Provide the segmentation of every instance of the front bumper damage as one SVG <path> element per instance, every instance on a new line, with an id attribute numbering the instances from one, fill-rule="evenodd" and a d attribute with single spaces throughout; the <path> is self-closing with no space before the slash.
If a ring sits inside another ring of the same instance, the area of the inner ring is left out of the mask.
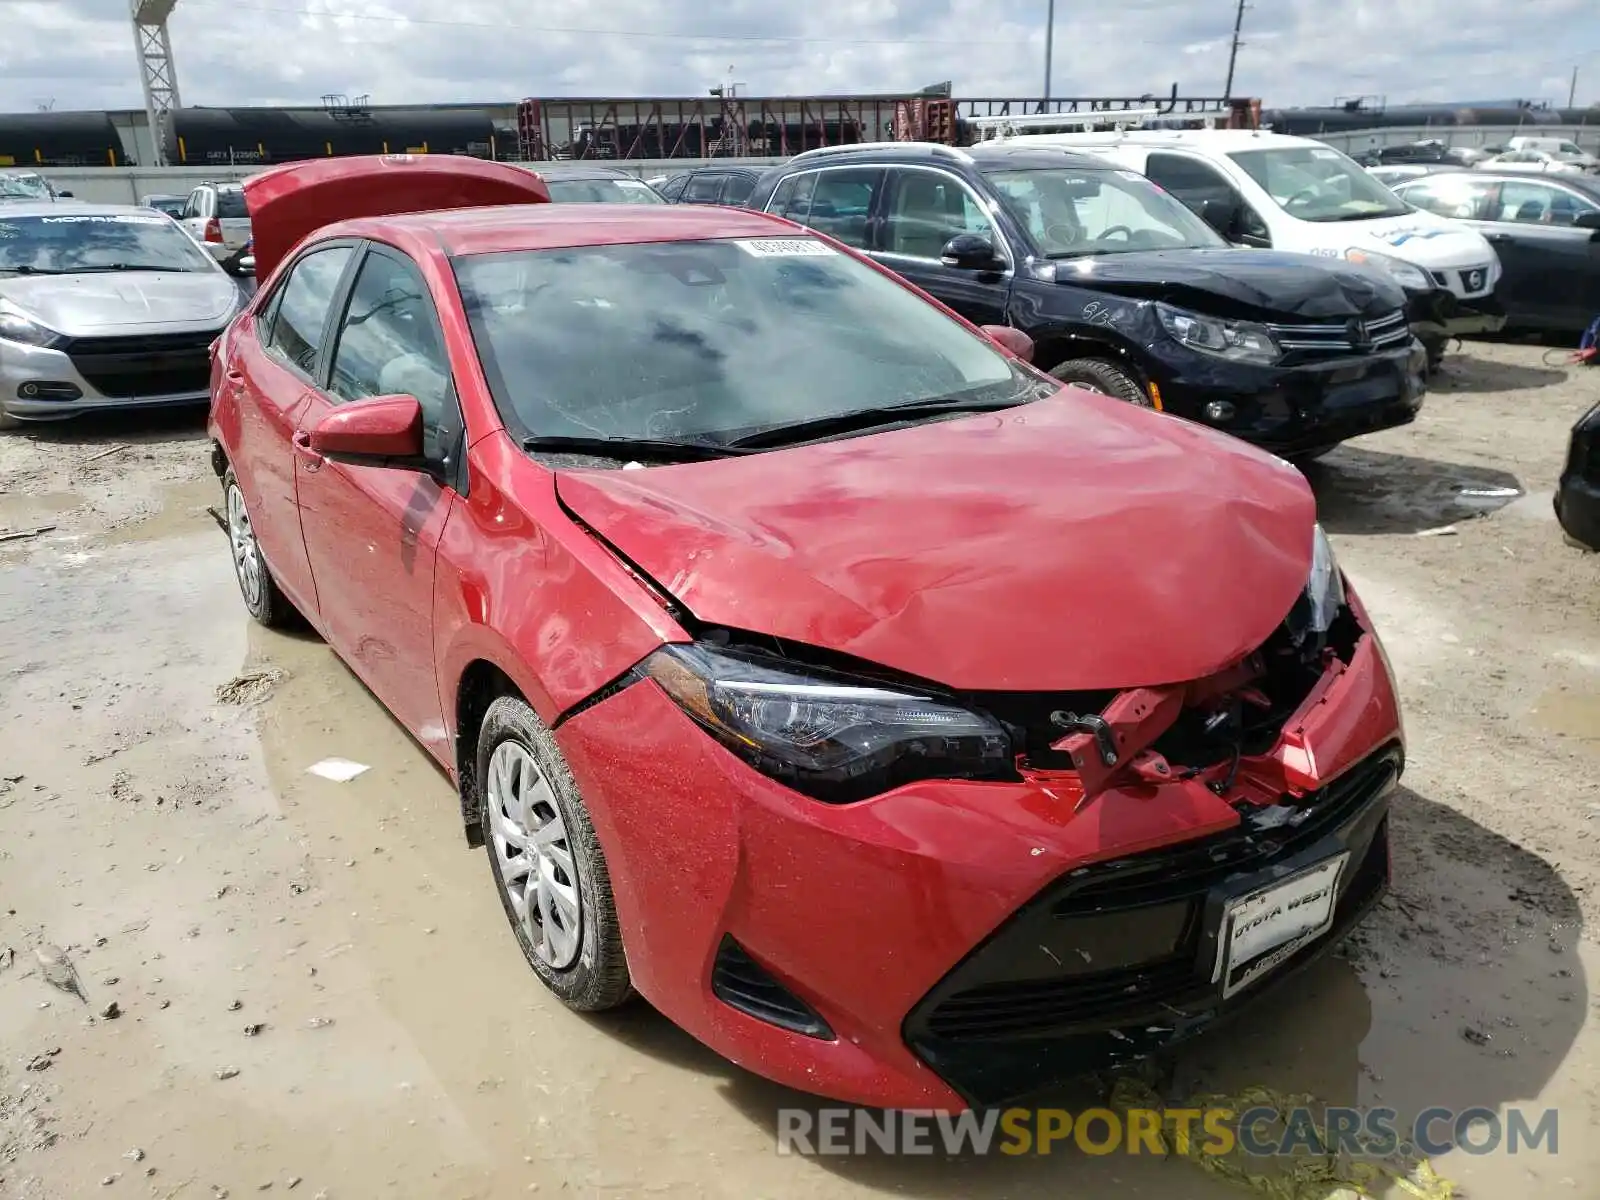
<path id="1" fill-rule="evenodd" d="M 1407 316 L 1413 333 L 1426 345 L 1438 345 L 1451 338 L 1498 332 L 1505 327 L 1507 316 L 1504 307 L 1493 294 L 1464 299 L 1445 287 L 1423 291 L 1407 290 Z"/>
<path id="2" fill-rule="evenodd" d="M 877 1107 L 957 1110 L 1007 1099 L 1070 1076 L 1167 1046 L 1252 1003 L 1267 986 L 1334 944 L 1380 897 L 1388 879 L 1387 797 L 1403 765 L 1403 735 L 1388 665 L 1353 597 L 1348 638 L 1306 693 L 1272 716 L 1268 737 L 1229 760 L 1186 767 L 1189 724 L 1175 724 L 1111 775 L 1071 771 L 1072 735 L 1040 734 L 1035 716 L 1082 697 L 995 696 L 995 715 L 1029 724 L 1019 781 L 922 781 L 852 804 L 820 804 L 760 774 L 704 734 L 651 679 L 641 679 L 583 710 L 556 729 L 605 849 L 631 973 L 639 992 L 673 1021 L 734 1063 L 806 1092 Z M 1230 899 L 1346 852 L 1327 928 L 1230 996 L 1215 968 L 1224 907 Z"/>

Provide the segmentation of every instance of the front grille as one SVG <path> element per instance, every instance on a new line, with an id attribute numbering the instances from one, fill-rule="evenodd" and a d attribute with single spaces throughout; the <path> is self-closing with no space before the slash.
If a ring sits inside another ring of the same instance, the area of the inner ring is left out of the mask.
<path id="1" fill-rule="evenodd" d="M 712 993 L 724 1003 L 759 1020 L 794 1032 L 831 1041 L 834 1035 L 822 1017 L 751 958 L 733 938 L 725 935 L 714 964 L 712 978 Z"/>
<path id="2" fill-rule="evenodd" d="M 1383 351 L 1407 344 L 1411 336 L 1404 310 L 1395 310 L 1382 316 L 1364 321 L 1365 340 L 1354 327 L 1358 321 L 1317 324 L 1271 324 L 1267 326 L 1282 349 L 1299 357 L 1320 356 L 1336 356 Z"/>
<path id="3" fill-rule="evenodd" d="M 114 398 L 132 398 L 207 391 L 210 382 L 210 345 L 222 333 L 222 328 L 173 334 L 73 338 L 56 347 L 68 355 L 79 374 L 102 395 Z"/>
<path id="4" fill-rule="evenodd" d="M 1489 266 L 1485 265 L 1477 267 L 1460 270 L 1457 274 L 1461 291 L 1465 295 L 1475 295 L 1486 290 L 1489 283 L 1491 272 Z"/>
<path id="5" fill-rule="evenodd" d="M 1260 870 L 1290 862 L 1328 837 L 1343 836 L 1354 855 L 1338 902 L 1341 910 L 1361 908 L 1387 879 L 1387 845 L 1378 820 L 1364 819 L 1363 812 L 1400 774 L 1399 751 L 1387 750 L 1374 755 L 1304 800 L 1282 802 L 1292 812 L 1252 810 L 1238 827 L 1210 837 L 1080 868 L 1050 887 L 941 982 L 908 1020 L 908 1033 L 945 1044 L 1026 1039 L 1163 1021 L 1163 1016 L 1215 1003 L 1208 969 L 1216 943 L 1207 928 L 1207 905 L 1215 890 Z"/>

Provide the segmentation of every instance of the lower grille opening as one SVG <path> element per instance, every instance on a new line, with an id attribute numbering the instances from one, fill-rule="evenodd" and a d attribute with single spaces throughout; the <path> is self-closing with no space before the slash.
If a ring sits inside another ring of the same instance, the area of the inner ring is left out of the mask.
<path id="1" fill-rule="evenodd" d="M 182 333 L 135 336 L 76 338 L 57 347 L 67 353 L 81 376 L 105 397 L 132 398 L 205 391 L 209 388 L 210 364 L 209 346 L 221 330 L 208 330 Z"/>
<path id="2" fill-rule="evenodd" d="M 725 935 L 714 963 L 712 979 L 713 994 L 722 1002 L 754 1018 L 793 1032 L 823 1040 L 833 1040 L 835 1035 L 824 1019 L 764 969 L 730 936 Z"/>

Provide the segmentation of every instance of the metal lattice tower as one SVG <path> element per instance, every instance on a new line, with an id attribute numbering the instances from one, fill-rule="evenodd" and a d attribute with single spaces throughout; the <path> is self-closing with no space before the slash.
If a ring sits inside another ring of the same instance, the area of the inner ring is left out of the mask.
<path id="1" fill-rule="evenodd" d="M 169 165 L 166 148 L 172 112 L 182 105 L 168 27 L 168 21 L 177 0 L 129 0 L 136 48 L 139 60 L 148 128 L 153 143 L 156 167 Z"/>

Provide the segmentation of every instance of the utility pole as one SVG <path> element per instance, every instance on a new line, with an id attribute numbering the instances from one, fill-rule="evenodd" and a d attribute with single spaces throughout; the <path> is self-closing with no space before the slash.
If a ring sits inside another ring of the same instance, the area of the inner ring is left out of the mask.
<path id="1" fill-rule="evenodd" d="M 1044 75 L 1043 98 L 1047 105 L 1051 95 L 1053 43 L 1054 31 L 1055 0 L 1048 0 L 1046 33 L 1044 57 Z"/>
<path id="2" fill-rule="evenodd" d="M 1574 65 L 1569 92 L 1568 108 L 1574 107 L 1578 74 L 1578 67 Z"/>
<path id="3" fill-rule="evenodd" d="M 1226 81 L 1223 96 L 1224 100 L 1230 100 L 1235 73 L 1235 68 L 1238 52 L 1242 44 L 1241 39 L 1242 22 L 1247 6 L 1245 0 L 1238 0 Z"/>

